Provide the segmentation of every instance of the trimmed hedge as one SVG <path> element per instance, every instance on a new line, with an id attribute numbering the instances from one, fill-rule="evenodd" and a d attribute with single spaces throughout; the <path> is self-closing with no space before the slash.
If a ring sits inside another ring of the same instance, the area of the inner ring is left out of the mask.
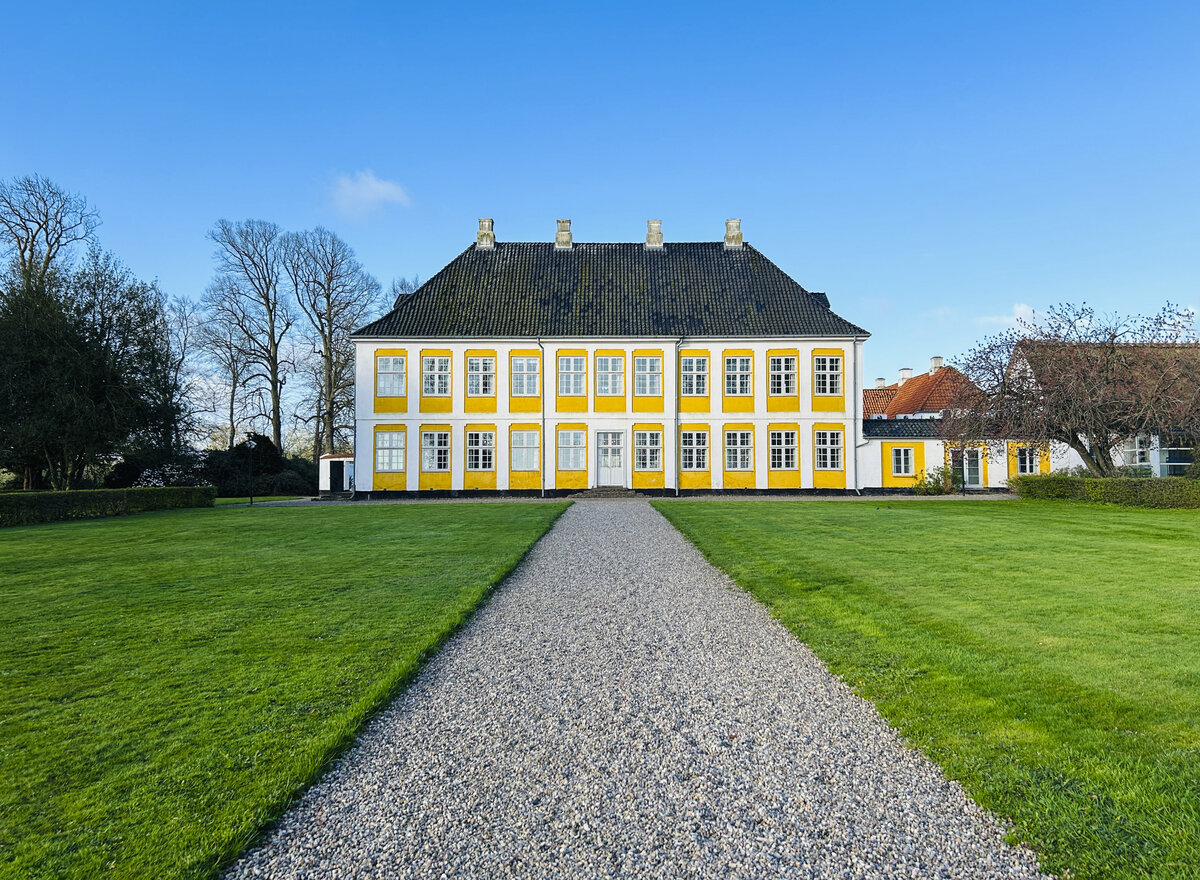
<path id="1" fill-rule="evenodd" d="M 46 523 L 67 520 L 103 517 L 166 509 L 213 507 L 217 489 L 212 486 L 168 487 L 46 492 L 17 492 L 0 494 L 0 527 Z"/>
<path id="2" fill-rule="evenodd" d="M 1112 478 L 1077 477 L 1053 474 L 1011 477 L 1008 482 L 1009 486 L 1023 498 L 1071 500 L 1108 503 L 1155 508 L 1200 508 L 1200 480 L 1181 477 L 1141 478 L 1116 477 Z"/>

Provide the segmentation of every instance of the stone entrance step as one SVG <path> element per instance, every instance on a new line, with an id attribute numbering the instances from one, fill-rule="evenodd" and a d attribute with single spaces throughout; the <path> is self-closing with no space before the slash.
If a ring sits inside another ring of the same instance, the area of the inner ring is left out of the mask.
<path id="1" fill-rule="evenodd" d="M 570 499 L 582 500 L 593 499 L 636 498 L 646 497 L 633 490 L 620 487 L 601 487 L 582 491 L 569 495 Z"/>

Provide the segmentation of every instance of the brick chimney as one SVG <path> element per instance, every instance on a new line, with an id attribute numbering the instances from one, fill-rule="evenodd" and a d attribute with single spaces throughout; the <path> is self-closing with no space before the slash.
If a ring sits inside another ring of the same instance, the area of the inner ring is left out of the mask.
<path id="1" fill-rule="evenodd" d="M 572 249 L 571 219 L 558 219 L 555 244 L 555 250 L 568 250 Z"/>
<path id="2" fill-rule="evenodd" d="M 726 249 L 740 249 L 743 245 L 743 238 L 740 226 L 740 219 L 727 219 L 725 223 L 726 227 L 724 239 L 724 245 Z"/>
<path id="3" fill-rule="evenodd" d="M 477 249 L 493 249 L 495 245 L 495 236 L 493 230 L 493 220 L 490 218 L 480 218 L 477 236 Z"/>
<path id="4" fill-rule="evenodd" d="M 899 372 L 899 380 L 898 384 L 901 386 L 907 382 L 908 380 L 912 378 L 913 372 L 912 368 L 901 368 Z"/>
<path id="5" fill-rule="evenodd" d="M 934 373 L 943 367 L 943 358 L 940 356 L 935 356 L 931 358 L 930 367 L 930 373 Z"/>
<path id="6" fill-rule="evenodd" d="M 648 220 L 647 224 L 646 249 L 663 249 L 663 237 L 661 229 L 661 220 Z"/>
<path id="7" fill-rule="evenodd" d="M 875 389 L 882 389 L 886 387 L 886 379 L 882 377 L 877 377 L 875 380 Z"/>

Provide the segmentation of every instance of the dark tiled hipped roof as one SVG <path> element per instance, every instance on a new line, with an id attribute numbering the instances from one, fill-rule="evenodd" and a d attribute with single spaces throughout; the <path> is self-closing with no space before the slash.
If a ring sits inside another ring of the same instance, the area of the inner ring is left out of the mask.
<path id="1" fill-rule="evenodd" d="M 727 248 L 721 243 L 668 243 L 656 250 L 639 243 L 577 243 L 569 250 L 557 250 L 552 243 L 497 243 L 492 250 L 471 246 L 384 317 L 354 332 L 359 337 L 592 337 L 715 336 L 748 337 L 799 336 L 866 336 L 868 332 L 833 313 L 824 294 L 808 292 L 753 247 Z"/>
<path id="2" fill-rule="evenodd" d="M 863 420 L 863 432 L 865 437 L 872 438 L 923 439 L 938 439 L 942 437 L 943 425 L 942 419 L 923 418 L 917 419 L 868 419 Z"/>

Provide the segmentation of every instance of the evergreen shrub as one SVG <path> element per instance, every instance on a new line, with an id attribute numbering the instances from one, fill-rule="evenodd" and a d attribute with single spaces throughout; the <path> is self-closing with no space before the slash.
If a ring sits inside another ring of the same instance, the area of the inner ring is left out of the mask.
<path id="1" fill-rule="evenodd" d="M 16 492 L 0 494 L 0 527 L 37 524 L 68 520 L 104 517 L 158 510 L 203 507 L 213 507 L 217 489 L 212 486 L 193 486 L 189 487 L 170 487 L 90 490 L 55 492 Z"/>
<path id="2" fill-rule="evenodd" d="M 1071 500 L 1108 503 L 1155 508 L 1200 508 L 1200 481 L 1182 477 L 1140 478 L 1119 477 L 1111 478 L 1080 477 L 1056 474 L 1019 476 L 1008 479 L 1009 486 L 1023 498 Z"/>

